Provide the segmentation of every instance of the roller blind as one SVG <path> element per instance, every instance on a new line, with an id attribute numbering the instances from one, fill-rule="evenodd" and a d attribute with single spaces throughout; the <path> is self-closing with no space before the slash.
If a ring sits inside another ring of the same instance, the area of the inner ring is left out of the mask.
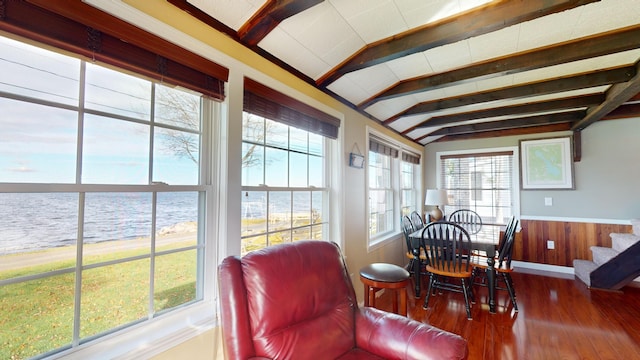
<path id="1" fill-rule="evenodd" d="M 0 1 L 0 29 L 5 31 L 84 56 L 89 59 L 111 65 L 147 76 L 158 81 L 191 89 L 218 100 L 224 100 L 224 84 L 228 78 L 228 69 L 95 8 L 80 1 L 55 1 L 34 0 L 30 1 Z"/>
<path id="2" fill-rule="evenodd" d="M 333 139 L 337 138 L 341 120 L 280 92 L 272 89 L 249 78 L 245 78 L 244 85 L 244 97 L 243 106 L 245 111 L 291 126 L 313 133 Z"/>

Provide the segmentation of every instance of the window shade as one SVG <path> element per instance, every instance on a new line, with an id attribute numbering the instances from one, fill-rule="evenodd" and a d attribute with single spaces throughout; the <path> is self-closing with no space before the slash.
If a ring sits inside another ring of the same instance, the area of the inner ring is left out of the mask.
<path id="1" fill-rule="evenodd" d="M 255 81 L 245 77 L 244 86 L 245 88 L 243 105 L 245 111 L 291 126 L 333 139 L 337 139 L 340 123 L 340 119 L 332 116 Z"/>
<path id="2" fill-rule="evenodd" d="M 450 203 L 446 206 L 446 213 L 450 213 L 455 210 L 464 208 L 476 211 L 483 218 L 483 223 L 492 224 L 503 224 L 512 214 L 513 154 L 512 150 L 502 152 L 448 155 L 440 157 L 441 188 L 446 188 Z"/>
<path id="3" fill-rule="evenodd" d="M 228 69 L 97 9 L 80 1 L 56 1 L 35 0 L 31 1 L 0 1 L 0 29 L 98 61 L 131 71 L 169 84 L 182 86 L 219 100 L 224 99 L 224 84 L 228 78 Z"/>
<path id="4" fill-rule="evenodd" d="M 402 161 L 408 162 L 409 163 L 416 164 L 416 165 L 420 163 L 420 155 L 413 154 L 405 152 L 403 152 L 402 155 Z"/>
<path id="5" fill-rule="evenodd" d="M 399 150 L 385 143 L 381 140 L 373 136 L 370 136 L 369 141 L 369 150 L 374 152 L 380 154 L 386 155 L 394 158 L 398 158 Z"/>

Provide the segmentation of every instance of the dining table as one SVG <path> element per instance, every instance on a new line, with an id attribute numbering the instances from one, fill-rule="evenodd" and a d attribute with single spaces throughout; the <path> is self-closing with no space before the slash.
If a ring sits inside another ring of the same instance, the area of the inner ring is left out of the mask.
<path id="1" fill-rule="evenodd" d="M 498 242 L 495 236 L 484 236 L 481 234 L 471 235 L 471 251 L 485 252 L 487 259 L 487 266 L 486 270 L 489 304 L 489 311 L 492 315 L 496 313 L 495 290 L 496 277 L 495 264 L 495 258 Z M 412 232 L 409 236 L 411 239 L 420 242 L 422 241 L 422 233 L 423 229 Z"/>

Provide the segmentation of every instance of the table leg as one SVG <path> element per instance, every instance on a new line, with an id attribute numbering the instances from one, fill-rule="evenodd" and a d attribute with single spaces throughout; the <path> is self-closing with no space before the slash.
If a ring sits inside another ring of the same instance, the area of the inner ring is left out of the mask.
<path id="1" fill-rule="evenodd" d="M 414 270 L 413 268 L 414 273 L 415 285 L 415 297 L 416 299 L 420 297 L 421 289 L 421 261 L 418 255 L 418 258 L 413 260 Z"/>
<path id="2" fill-rule="evenodd" d="M 494 254 L 493 254 L 487 259 L 488 266 L 486 270 L 488 286 L 489 300 L 489 311 L 492 315 L 496 313 L 495 293 L 495 289 L 496 275 L 494 265 L 495 265 Z"/>

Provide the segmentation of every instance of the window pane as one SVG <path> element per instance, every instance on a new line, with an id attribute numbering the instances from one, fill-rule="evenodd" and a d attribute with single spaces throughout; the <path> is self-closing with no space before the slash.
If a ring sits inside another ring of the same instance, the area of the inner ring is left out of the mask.
<path id="1" fill-rule="evenodd" d="M 309 134 L 309 153 L 315 155 L 322 156 L 324 153 L 324 137 L 316 134 L 310 133 Z"/>
<path id="2" fill-rule="evenodd" d="M 324 163 L 322 157 L 310 155 L 309 158 L 309 186 L 321 187 L 325 187 L 324 180 Z"/>
<path id="3" fill-rule="evenodd" d="M 79 90 L 80 60 L 6 38 L 0 36 L 0 67 L 2 71 L 2 77 L 0 81 L 0 91 L 26 96 L 42 100 L 51 101 L 68 105 L 78 106 Z M 2 107 L 3 111 L 11 108 Z"/>
<path id="4" fill-rule="evenodd" d="M 85 200 L 84 239 L 83 253 L 84 265 L 125 258 L 138 255 L 150 253 L 151 217 L 151 193 L 87 193 Z"/>
<path id="5" fill-rule="evenodd" d="M 156 243 L 156 252 L 165 250 L 197 245 L 198 215 L 198 210 L 199 196 L 198 192 L 162 192 L 157 194 L 156 217 L 156 230 L 157 234 Z"/>
<path id="6" fill-rule="evenodd" d="M 82 274 L 82 290 L 80 324 L 80 337 L 84 338 L 96 335 L 110 330 L 119 326 L 125 325 L 148 317 L 149 295 L 150 264 L 149 259 L 144 259 L 84 270 Z"/>
<path id="7" fill-rule="evenodd" d="M 149 184 L 149 127 L 145 125 L 91 115 L 85 117 L 82 183 L 117 184 Z"/>
<path id="8" fill-rule="evenodd" d="M 52 350 L 70 345 L 72 341 L 74 308 L 74 291 L 75 275 L 71 273 L 8 285 L 0 286 L 0 325 L 2 337 L 0 349 L 0 359 L 26 359 Z"/>
<path id="9" fill-rule="evenodd" d="M 267 193 L 262 191 L 258 192 L 254 192 L 249 191 L 243 192 L 242 199 L 242 236 L 245 236 L 266 233 L 267 229 L 266 215 L 267 203 Z"/>
<path id="10" fill-rule="evenodd" d="M 265 150 L 263 146 L 247 143 L 243 143 L 242 166 L 242 185 L 247 186 L 258 186 L 265 183 L 264 176 L 264 152 Z"/>
<path id="11" fill-rule="evenodd" d="M 265 141 L 266 145 L 277 147 L 284 149 L 288 149 L 288 139 L 289 127 L 286 125 L 267 119 L 266 122 Z"/>
<path id="12" fill-rule="evenodd" d="M 303 227 L 305 228 L 295 229 L 293 231 L 293 241 L 312 239 L 311 234 L 311 228 L 309 227 Z"/>
<path id="13" fill-rule="evenodd" d="M 167 124 L 187 129 L 200 131 L 200 120 L 201 96 L 198 94 L 161 85 L 155 85 L 155 116 L 154 121 L 158 123 Z"/>
<path id="14" fill-rule="evenodd" d="M 306 226 L 311 224 L 311 192 L 305 192 L 293 192 L 293 222 L 292 226 L 295 227 Z"/>
<path id="15" fill-rule="evenodd" d="M 151 100 L 151 83 L 146 80 L 90 63 L 86 63 L 86 70 L 85 107 L 91 109 L 113 114 L 120 115 L 142 120 L 150 120 Z"/>
<path id="16" fill-rule="evenodd" d="M 74 183 L 76 172 L 77 121 L 78 116 L 76 112 L 12 100 L 0 98 L 0 104 L 3 114 L 0 118 L 0 170 L 0 182 L 43 183 Z"/>
<path id="17" fill-rule="evenodd" d="M 278 186 L 281 187 L 286 187 L 288 178 L 288 153 L 286 150 L 282 150 L 271 148 L 266 148 L 266 164 L 265 177 L 266 185 L 274 187 Z"/>
<path id="18" fill-rule="evenodd" d="M 245 112 L 243 112 L 243 140 L 256 143 L 264 144 L 265 134 L 265 122 L 264 118 Z M 268 122 L 270 127 L 273 125 L 273 122 Z"/>
<path id="19" fill-rule="evenodd" d="M 154 138 L 153 181 L 174 185 L 197 185 L 199 182 L 199 161 L 200 139 L 200 135 L 187 132 L 169 129 L 165 129 L 157 127 L 155 130 Z"/>
<path id="20" fill-rule="evenodd" d="M 269 219 L 269 231 L 285 229 L 290 228 L 292 223 L 291 220 L 291 192 L 287 191 L 273 191 L 269 193 L 268 203 L 269 213 L 268 217 Z"/>
<path id="21" fill-rule="evenodd" d="M 0 228 L 2 232 L 0 239 L 0 255 L 27 253 L 39 250 L 56 249 L 56 259 L 67 261 L 66 267 L 75 267 L 75 248 L 77 237 L 78 211 L 78 193 L 0 193 L 0 221 Z M 36 263 L 37 266 L 48 264 L 46 268 L 38 268 L 43 271 L 61 268 L 48 263 L 49 257 L 45 257 L 44 263 Z M 6 262 L 12 262 L 17 266 L 22 267 L 23 262 L 19 261 L 14 257 L 9 257 Z"/>
<path id="22" fill-rule="evenodd" d="M 258 236 L 242 238 L 241 255 L 244 255 L 252 251 L 260 249 L 267 247 L 267 235 L 260 235 Z"/>
<path id="23" fill-rule="evenodd" d="M 291 152 L 289 154 L 290 161 L 289 162 L 289 171 L 290 175 L 289 184 L 290 187 L 307 187 L 308 183 L 307 174 L 308 165 L 307 163 L 309 155 Z"/>
<path id="24" fill-rule="evenodd" d="M 324 213 L 323 199 L 324 193 L 319 191 L 313 191 L 312 194 L 312 220 L 314 224 L 320 223 L 324 221 L 323 217 Z"/>
<path id="25" fill-rule="evenodd" d="M 158 312 L 182 305 L 196 299 L 197 259 L 197 250 L 189 250 L 155 257 L 154 290 L 154 311 Z"/>
<path id="26" fill-rule="evenodd" d="M 285 231 L 278 232 L 270 234 L 269 233 L 268 240 L 268 245 L 270 246 L 284 243 L 288 243 L 291 242 L 291 233 L 290 229 Z"/>
<path id="27" fill-rule="evenodd" d="M 290 127 L 290 142 L 289 149 L 293 151 L 307 153 L 308 151 L 308 132 L 292 127 Z"/>

